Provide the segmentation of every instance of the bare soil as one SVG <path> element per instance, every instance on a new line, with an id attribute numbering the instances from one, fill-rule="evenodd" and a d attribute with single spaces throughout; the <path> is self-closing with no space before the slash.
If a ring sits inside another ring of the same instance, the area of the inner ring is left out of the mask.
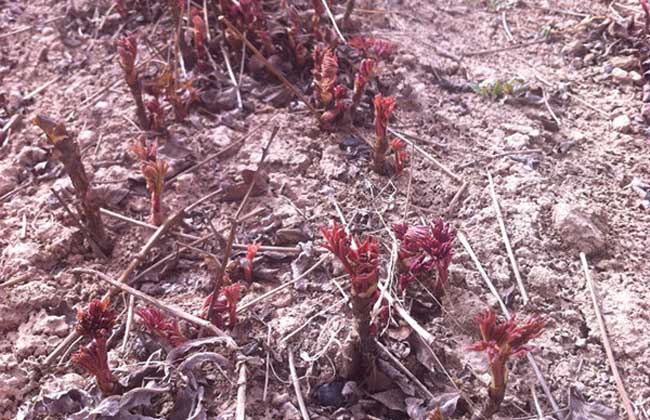
<path id="1" fill-rule="evenodd" d="M 636 28 L 643 24 L 641 10 L 635 1 L 616 2 L 613 9 L 601 2 L 501 2 L 390 0 L 357 2 L 355 32 L 377 36 L 400 44 L 395 58 L 381 65 L 378 85 L 398 103 L 390 127 L 405 135 L 428 155 L 409 147 L 409 163 L 404 173 L 386 178 L 371 171 L 367 147 L 354 136 L 373 138 L 371 110 L 366 106 L 367 120 L 353 129 L 326 133 L 299 102 L 276 108 L 243 91 L 244 101 L 255 112 L 193 110 L 185 123 L 169 123 L 169 136 L 159 151 L 175 171 L 189 166 L 265 123 L 236 150 L 166 184 L 164 204 L 169 214 L 216 190 L 242 182 L 242 171 L 255 168 L 274 125 L 281 127 L 267 159 L 268 188 L 250 201 L 245 212 L 261 209 L 238 229 L 236 243 L 295 247 L 296 251 L 260 251 L 253 284 L 243 283 L 242 305 L 302 273 L 320 258 L 320 228 L 342 217 L 356 234 L 374 233 L 381 240 L 382 278 L 386 278 L 392 243 L 387 227 L 404 220 L 414 224 L 442 216 L 467 237 L 483 266 L 510 309 L 521 317 L 537 314 L 549 319 L 545 334 L 533 342 L 533 353 L 565 419 L 571 388 L 588 400 L 615 409 L 618 416 L 626 415 L 608 361 L 578 254 L 586 250 L 616 363 L 639 418 L 646 418 L 650 389 L 649 293 L 650 149 L 647 124 L 641 116 L 643 82 L 612 77 L 612 60 L 633 56 L 636 60 L 628 70 L 642 74 L 639 47 L 596 27 L 636 15 Z M 9 420 L 56 391 L 77 388 L 96 394 L 94 381 L 66 358 L 48 367 L 41 362 L 74 327 L 76 311 L 107 291 L 109 285 L 91 277 L 70 274 L 71 268 L 92 268 L 116 278 L 145 243 L 152 231 L 111 217 L 103 217 L 116 246 L 108 260 L 99 260 L 51 191 L 71 186 L 41 132 L 29 122 L 38 113 L 63 122 L 79 141 L 86 167 L 110 210 L 146 222 L 149 203 L 139 167 L 126 148 L 138 136 L 133 102 L 117 61 L 115 39 L 127 29 L 143 39 L 141 54 L 155 57 L 151 65 L 165 63 L 152 48 L 167 47 L 171 25 L 132 21 L 124 28 L 117 13 L 106 15 L 110 1 L 60 1 L 0 2 L 0 127 L 19 115 L 0 151 L 0 284 L 0 314 L 0 418 Z M 301 418 L 289 375 L 288 352 L 294 352 L 297 372 L 311 418 L 423 418 L 406 411 L 428 397 L 384 357 L 380 366 L 393 366 L 378 392 L 364 391 L 354 400 L 327 407 L 323 384 L 345 380 L 355 338 L 351 311 L 344 300 L 350 290 L 339 265 L 329 261 L 304 279 L 243 312 L 232 334 L 240 349 L 208 348 L 230 359 L 224 376 L 207 363 L 200 378 L 206 418 L 234 418 L 238 376 L 237 361 L 247 364 L 247 416 L 257 419 Z M 465 249 L 456 241 L 449 286 L 441 314 L 427 294 L 406 295 L 404 304 L 423 327 L 437 338 L 434 349 L 446 372 L 424 352 L 416 334 L 393 312 L 390 326 L 378 340 L 436 396 L 461 394 L 478 408 L 485 397 L 489 377 L 485 356 L 465 350 L 479 338 L 474 316 L 496 302 Z M 132 286 L 197 316 L 213 279 L 205 254 L 223 255 L 217 241 L 203 247 L 204 252 L 188 251 Z M 548 419 L 553 410 L 524 357 L 511 365 L 507 394 L 497 418 L 524 418 L 537 415 L 531 392 L 534 388 Z M 227 227 L 240 202 L 216 197 L 187 214 L 178 230 L 198 237 Z M 124 353 L 119 339 L 109 353 L 109 362 L 123 378 L 148 358 L 147 338 L 137 324 Z M 488 185 L 487 171 L 493 176 L 507 230 L 530 301 L 524 306 L 503 242 Z M 503 100 L 484 97 L 468 88 L 472 82 L 516 79 L 526 83 L 526 89 Z M 189 241 L 168 234 L 146 258 L 138 272 Z M 179 390 L 173 387 L 160 398 L 149 416 L 166 419 Z M 433 157 L 460 177 L 461 183 L 444 174 L 428 157 Z M 467 403 L 460 403 L 451 418 L 469 418 Z M 267 80 L 245 79 L 258 88 L 276 84 L 270 76 Z M 114 299 L 116 309 L 123 312 L 126 298 Z M 26 101 L 21 99 L 46 83 L 47 87 Z M 622 127 L 613 122 L 620 115 L 630 118 Z M 246 251 L 238 248 L 232 258 L 241 259 Z M 218 77 L 228 87 L 225 68 Z M 453 202 L 463 182 L 468 185 Z"/>

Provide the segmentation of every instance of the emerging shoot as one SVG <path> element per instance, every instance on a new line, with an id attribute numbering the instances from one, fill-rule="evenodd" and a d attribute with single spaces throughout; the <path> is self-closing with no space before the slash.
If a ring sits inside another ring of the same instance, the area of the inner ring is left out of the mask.
<path id="1" fill-rule="evenodd" d="M 545 320 L 536 316 L 522 322 L 517 321 L 513 315 L 507 322 L 497 323 L 496 315 L 490 308 L 481 314 L 477 315 L 476 319 L 479 324 L 482 340 L 468 349 L 472 351 L 485 351 L 488 359 L 491 377 L 491 383 L 488 390 L 488 400 L 481 412 L 481 418 L 489 418 L 496 413 L 505 395 L 508 374 L 507 365 L 508 360 L 512 357 L 522 356 L 528 353 L 530 349 L 526 346 L 529 341 L 541 335 L 546 324 Z"/>
<path id="2" fill-rule="evenodd" d="M 163 313 L 163 312 L 156 308 L 151 306 L 146 306 L 148 307 L 137 310 L 136 313 L 142 320 L 148 331 L 152 334 L 160 338 L 172 348 L 180 345 L 187 341 L 186 337 L 181 333 L 177 319 L 168 320 Z"/>
<path id="3" fill-rule="evenodd" d="M 92 342 L 87 346 L 81 347 L 79 351 L 71 356 L 73 363 L 81 366 L 89 373 L 95 376 L 97 384 L 102 393 L 106 395 L 112 394 L 115 390 L 118 384 L 116 379 L 112 374 L 108 365 L 108 359 L 106 343 L 106 337 L 101 335 L 94 338 Z"/>
<path id="4" fill-rule="evenodd" d="M 374 108 L 375 114 L 374 118 L 375 132 L 375 142 L 373 148 L 373 156 L 374 170 L 381 175 L 387 174 L 386 161 L 386 153 L 388 150 L 387 129 L 388 123 L 395 106 L 395 101 L 393 97 L 384 97 L 380 94 L 377 94 L 374 99 Z"/>
<path id="5" fill-rule="evenodd" d="M 144 130 L 149 130 L 149 120 L 147 116 L 142 96 L 142 89 L 136 65 L 137 51 L 137 42 L 134 36 L 120 38 L 117 43 L 118 47 L 119 63 L 124 73 L 125 81 L 129 87 L 136 104 L 136 114 L 141 128 Z"/>

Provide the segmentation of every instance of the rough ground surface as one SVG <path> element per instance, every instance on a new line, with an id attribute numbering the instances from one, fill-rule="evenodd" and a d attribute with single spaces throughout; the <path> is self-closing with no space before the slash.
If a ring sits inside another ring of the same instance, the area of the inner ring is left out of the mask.
<path id="1" fill-rule="evenodd" d="M 319 240 L 318 228 L 336 217 L 335 202 L 355 233 L 374 232 L 383 240 L 382 257 L 386 267 L 392 242 L 384 227 L 405 217 L 411 222 L 443 215 L 467 236 L 484 267 L 513 310 L 521 315 L 540 314 L 550 319 L 546 334 L 534 341 L 536 358 L 559 406 L 566 407 L 571 386 L 587 398 L 623 412 L 579 261 L 578 251 L 587 251 L 617 363 L 632 401 L 642 417 L 650 395 L 649 293 L 644 281 L 650 277 L 648 191 L 628 187 L 636 179 L 650 183 L 650 143 L 640 117 L 642 87 L 611 67 L 636 52 L 612 47 L 616 39 L 608 36 L 596 47 L 590 31 L 611 12 L 602 2 L 520 2 L 491 4 L 455 1 L 359 1 L 360 32 L 376 34 L 401 44 L 395 59 L 383 66 L 381 77 L 397 100 L 396 119 L 390 123 L 467 182 L 467 189 L 456 206 L 449 206 L 460 185 L 442 173 L 420 153 L 411 150 L 408 170 L 391 179 L 371 173 L 366 157 L 339 146 L 350 133 L 322 133 L 306 111 L 279 110 L 246 97 L 256 108 L 251 115 L 192 113 L 188 123 L 170 125 L 171 141 L 160 149 L 162 156 L 180 167 L 223 148 L 272 115 L 281 130 L 268 156 L 269 189 L 247 206 L 263 210 L 240 228 L 236 242 L 287 246 Z M 148 199 L 135 162 L 125 149 L 135 134 L 132 102 L 116 61 L 115 40 L 120 18 L 111 15 L 100 32 L 95 31 L 109 4 L 99 5 L 97 16 L 66 17 L 61 23 L 45 21 L 65 15 L 65 2 L 31 1 L 0 4 L 0 35 L 31 25 L 32 30 L 0 38 L 0 95 L 13 102 L 51 80 L 55 81 L 20 107 L 21 120 L 0 150 L 0 283 L 24 276 L 22 281 L 0 290 L 0 419 L 14 418 L 19 407 L 37 397 L 74 386 L 89 390 L 94 382 L 65 359 L 60 366 L 41 366 L 42 360 L 73 327 L 76 309 L 105 292 L 107 285 L 87 276 L 75 277 L 67 270 L 77 267 L 95 268 L 116 278 L 151 233 L 129 223 L 105 218 L 116 246 L 108 263 L 96 259 L 50 191 L 70 184 L 55 161 L 46 164 L 48 147 L 43 136 L 29 121 L 38 112 L 63 121 L 81 144 L 85 164 L 113 210 L 139 220 L 147 218 Z M 324 407 L 318 397 L 318 386 L 344 374 L 352 324 L 335 281 L 348 290 L 337 266 L 328 263 L 301 282 L 245 312 L 232 335 L 249 358 L 248 398 L 250 418 L 298 418 L 297 403 L 289 378 L 287 349 L 295 351 L 298 374 L 312 418 L 345 418 L 365 411 L 381 418 L 403 418 L 408 390 L 390 385 L 379 401 L 362 396 L 362 402 L 339 409 Z M 444 313 L 434 316 L 429 298 L 419 295 L 412 309 L 419 322 L 437 338 L 435 351 L 463 393 L 479 406 L 488 379 L 484 356 L 464 351 L 478 337 L 473 315 L 496 302 L 458 241 Z M 241 170 L 255 168 L 272 123 L 247 140 L 236 152 L 172 182 L 165 191 L 165 208 L 177 209 L 218 188 L 241 181 Z M 201 254 L 184 252 L 175 265 L 135 286 L 190 313 L 198 313 L 212 278 Z M 381 340 L 436 395 L 456 390 L 434 362 L 414 355 L 422 350 L 414 333 L 394 325 Z M 546 105 L 486 99 L 471 91 L 458 92 L 436 83 L 435 72 L 456 83 L 516 77 L 529 83 L 529 92 L 544 93 L 560 123 L 558 128 Z M 261 252 L 257 266 L 279 271 L 243 288 L 243 304 L 313 265 L 319 255 L 306 253 L 292 266 L 295 255 Z M 237 373 L 232 366 L 225 371 L 231 383 L 206 364 L 204 380 L 208 418 L 234 418 Z M 514 364 L 500 418 L 535 415 L 530 389 L 536 378 L 523 358 Z M 213 200 L 187 215 L 184 232 L 200 236 L 210 231 L 207 220 L 224 229 L 239 203 Z M 530 301 L 523 306 L 504 247 L 489 191 L 486 170 L 490 170 Z M 133 337 L 125 354 L 116 346 L 108 356 L 123 375 L 142 360 L 142 339 Z M 171 236 L 148 256 L 145 266 L 179 247 Z M 550 27 L 549 41 L 506 51 L 485 52 L 533 40 Z M 164 47 L 163 36 L 151 34 L 152 25 L 128 27 Z M 616 4 L 619 15 L 641 14 L 635 1 Z M 262 402 L 267 353 L 272 363 L 267 402 Z M 78 10 L 93 10 L 93 2 L 75 1 Z M 505 16 L 514 41 L 509 41 L 501 19 Z M 552 410 L 537 386 L 543 411 Z M 279 229 L 295 229 L 301 235 L 280 235 Z M 70 28 L 64 38 L 56 28 L 62 23 Z M 412 396 L 424 397 L 406 378 Z M 370 124 L 358 130 L 371 139 Z M 641 72 L 636 60 L 626 70 Z M 106 88 L 95 100 L 83 100 Z M 598 18 L 579 24 L 586 15 Z"/>

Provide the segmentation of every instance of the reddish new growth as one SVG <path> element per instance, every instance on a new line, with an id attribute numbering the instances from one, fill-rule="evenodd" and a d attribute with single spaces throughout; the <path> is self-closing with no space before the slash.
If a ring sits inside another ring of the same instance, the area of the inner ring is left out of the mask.
<path id="1" fill-rule="evenodd" d="M 157 142 L 147 144 L 137 143 L 131 146 L 131 150 L 137 156 L 141 163 L 141 170 L 146 182 L 147 188 L 150 194 L 150 223 L 159 226 L 164 222 L 164 217 L 162 205 L 162 195 L 164 187 L 165 176 L 168 170 L 168 163 L 157 158 Z"/>
<path id="2" fill-rule="evenodd" d="M 248 245 L 247 244 L 246 262 L 243 268 L 244 276 L 247 282 L 252 282 L 253 274 L 253 265 L 254 257 L 262 245 L 257 243 L 253 243 Z"/>
<path id="3" fill-rule="evenodd" d="M 141 127 L 145 130 L 149 130 L 149 120 L 147 117 L 142 97 L 142 90 L 136 66 L 137 48 L 137 43 L 134 36 L 122 37 L 117 41 L 119 60 L 120 65 L 123 70 L 126 82 L 130 89 L 136 103 L 136 114 Z"/>
<path id="4" fill-rule="evenodd" d="M 371 59 L 364 59 L 361 63 L 358 71 L 355 77 L 354 84 L 354 88 L 352 100 L 352 112 L 354 112 L 358 106 L 360 102 L 366 86 L 369 80 L 372 76 L 375 63 L 375 61 Z"/>
<path id="5" fill-rule="evenodd" d="M 106 337 L 112 329 L 115 323 L 117 315 L 116 311 L 108 308 L 110 304 L 110 300 L 103 301 L 98 299 L 94 299 L 89 304 L 87 308 L 78 310 L 76 317 L 77 323 L 75 330 L 79 335 L 92 338 L 100 337 L 101 336 Z"/>
<path id="6" fill-rule="evenodd" d="M 287 31 L 288 41 L 289 46 L 292 50 L 295 63 L 298 69 L 302 69 L 306 63 L 309 55 L 308 51 L 303 42 L 301 42 L 299 38 L 300 32 L 300 28 L 293 26 Z"/>
<path id="7" fill-rule="evenodd" d="M 360 348 L 362 356 L 362 362 L 359 374 L 364 375 L 370 375 L 374 370 L 374 360 L 376 349 L 374 338 L 379 329 L 377 323 L 373 321 L 372 310 L 380 295 L 378 288 L 379 268 L 378 243 L 371 235 L 361 242 L 355 237 L 354 244 L 341 225 L 334 223 L 332 229 L 320 228 L 326 242 L 321 244 L 336 256 L 350 276 L 352 285 L 351 291 L 353 312 L 357 323 L 357 328 L 360 340 Z M 380 322 L 386 322 L 387 308 L 383 301 L 377 315 Z"/>
<path id="8" fill-rule="evenodd" d="M 497 324 L 497 319 L 495 314 L 490 308 L 481 314 L 477 315 L 476 319 L 479 324 L 482 341 L 471 346 L 468 350 L 477 351 L 486 351 L 491 375 L 491 383 L 488 391 L 489 399 L 482 412 L 483 417 L 488 418 L 496 412 L 504 397 L 507 383 L 507 363 L 510 358 L 525 355 L 530 349 L 526 346 L 529 341 L 541 335 L 547 322 L 540 317 L 536 316 L 522 322 L 518 322 L 513 315 L 508 321 Z"/>
<path id="9" fill-rule="evenodd" d="M 314 67 L 312 71 L 314 78 L 314 84 L 315 88 L 314 93 L 316 103 L 320 104 L 324 107 L 328 107 L 334 98 L 335 94 L 334 89 L 337 80 L 338 68 L 338 60 L 335 51 L 330 48 L 324 49 L 320 43 L 315 48 L 312 54 L 312 58 L 314 63 Z"/>
<path id="10" fill-rule="evenodd" d="M 112 374 L 108 365 L 108 358 L 106 344 L 106 337 L 101 335 L 94 338 L 92 342 L 87 346 L 83 347 L 76 353 L 72 355 L 72 359 L 73 363 L 80 365 L 89 373 L 95 376 L 98 386 L 102 393 L 107 394 L 112 394 L 117 385 L 117 380 Z"/>
<path id="11" fill-rule="evenodd" d="M 444 295 L 448 279 L 448 268 L 453 255 L 453 242 L 456 236 L 456 230 L 441 219 L 439 219 L 427 225 L 409 227 L 405 224 L 398 224 L 393 226 L 393 230 L 400 243 L 400 248 L 398 253 L 401 269 L 398 285 L 399 290 L 403 291 L 413 282 L 418 279 L 425 284 L 437 299 Z"/>
<path id="12" fill-rule="evenodd" d="M 334 223 L 332 229 L 321 228 L 321 231 L 326 241 L 322 245 L 335 255 L 343 265 L 350 276 L 352 285 L 352 296 L 356 297 L 367 298 L 374 296 L 377 289 L 379 272 L 378 255 L 378 245 L 375 239 L 371 236 L 367 237 L 364 241 L 360 242 L 357 238 L 354 238 L 354 248 L 350 239 L 341 225 Z"/>
<path id="13" fill-rule="evenodd" d="M 161 105 L 157 96 L 154 96 L 153 98 L 146 101 L 145 106 L 149 114 L 149 119 L 148 117 L 150 128 L 154 131 L 159 132 L 163 132 L 165 129 L 165 115 L 164 110 Z"/>
<path id="14" fill-rule="evenodd" d="M 393 97 L 384 97 L 380 94 L 377 94 L 374 99 L 374 108 L 375 114 L 374 118 L 375 132 L 375 143 L 373 149 L 373 156 L 374 168 L 376 172 L 382 175 L 387 173 L 385 160 L 388 149 L 387 132 L 388 123 L 395 106 L 395 101 Z"/>
<path id="15" fill-rule="evenodd" d="M 385 40 L 359 35 L 351 39 L 348 43 L 348 45 L 361 51 L 366 56 L 378 60 L 385 60 L 389 58 L 397 51 L 398 45 L 394 43 Z"/>
<path id="16" fill-rule="evenodd" d="M 149 331 L 152 334 L 162 339 L 172 347 L 176 347 L 187 341 L 186 337 L 181 333 L 178 322 L 176 319 L 167 320 L 162 311 L 154 307 L 148 306 L 148 307 L 136 310 L 136 314 L 141 318 L 143 323 Z"/>
<path id="17" fill-rule="evenodd" d="M 128 17 L 127 16 L 127 11 L 125 3 L 125 0 L 115 0 L 114 4 L 117 11 L 122 18 Z"/>
<path id="18" fill-rule="evenodd" d="M 228 328 L 234 328 L 237 322 L 237 305 L 241 296 L 240 283 L 234 283 L 223 287 L 219 291 L 218 297 L 213 307 L 212 318 L 210 321 L 216 326 L 221 329 L 225 328 L 226 324 L 224 318 L 224 314 L 228 312 Z M 213 296 L 211 293 L 204 301 L 201 317 L 206 318 Z"/>
<path id="19" fill-rule="evenodd" d="M 197 9 L 192 9 L 192 21 L 194 36 L 194 42 L 196 51 L 197 61 L 197 65 L 200 70 L 204 70 L 206 67 L 205 59 L 206 54 L 205 49 L 205 40 L 207 36 L 207 28 L 203 18 L 201 10 Z"/>
<path id="20" fill-rule="evenodd" d="M 323 128 L 328 129 L 332 127 L 333 123 L 339 120 L 345 113 L 349 106 L 346 100 L 348 96 L 348 90 L 345 86 L 341 85 L 337 85 L 334 89 L 334 103 L 332 107 L 321 115 L 320 120 Z"/>
<path id="21" fill-rule="evenodd" d="M 394 153 L 395 161 L 395 173 L 397 174 L 401 173 L 405 166 L 408 157 L 407 153 L 405 149 L 406 147 L 405 142 L 397 138 L 393 138 L 391 141 L 391 147 Z"/>

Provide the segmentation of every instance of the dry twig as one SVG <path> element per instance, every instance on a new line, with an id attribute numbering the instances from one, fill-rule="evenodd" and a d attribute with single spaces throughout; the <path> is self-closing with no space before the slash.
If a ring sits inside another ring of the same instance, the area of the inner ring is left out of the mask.
<path id="1" fill-rule="evenodd" d="M 300 410 L 303 420 L 309 420 L 310 418 L 301 391 L 299 380 L 296 371 L 294 361 L 293 351 L 289 348 L 288 354 L 291 382 L 293 383 L 294 389 Z"/>
<path id="2" fill-rule="evenodd" d="M 585 254 L 581 251 L 580 257 L 586 280 L 587 286 L 589 290 L 592 300 L 603 343 L 609 364 L 616 383 L 617 389 L 621 398 L 629 420 L 636 420 L 637 418 L 635 414 L 623 381 L 619 373 L 610 341 L 607 332 L 605 324 L 598 301 L 596 286 L 593 282 L 590 274 L 587 260 Z"/>
<path id="3" fill-rule="evenodd" d="M 245 361 L 242 361 L 240 367 L 239 371 L 238 388 L 237 395 L 236 416 L 236 420 L 245 420 L 246 416 L 246 395 L 247 377 L 247 373 Z"/>

